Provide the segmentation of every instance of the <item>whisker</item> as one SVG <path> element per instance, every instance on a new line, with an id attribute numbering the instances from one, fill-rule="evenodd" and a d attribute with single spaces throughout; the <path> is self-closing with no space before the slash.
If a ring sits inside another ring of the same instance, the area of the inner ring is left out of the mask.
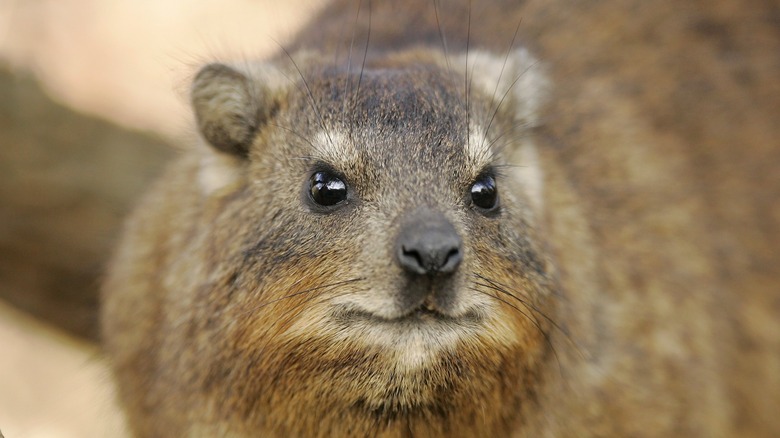
<path id="1" fill-rule="evenodd" d="M 525 69 L 516 76 L 509 86 L 505 91 L 501 97 L 491 117 L 491 123 L 499 111 L 504 102 L 506 98 L 517 83 L 530 69 L 535 67 L 540 61 L 535 61 Z M 513 127 L 522 126 L 521 124 L 518 124 Z M 484 135 L 487 136 L 487 129 Z"/>
<path id="2" fill-rule="evenodd" d="M 507 64 L 508 60 L 517 37 L 522 20 L 518 24 L 516 28 L 507 51 L 493 93 L 491 97 L 491 102 L 495 102 L 496 95 Z M 497 114 L 497 111 L 494 111 L 490 118 L 489 122 L 485 130 L 482 142 L 482 147 L 487 139 L 488 134 Z"/>
<path id="3" fill-rule="evenodd" d="M 514 124 L 506 130 L 502 131 L 499 135 L 488 144 L 488 148 L 492 148 L 496 147 L 498 153 L 502 152 L 504 148 L 528 137 L 528 133 L 522 129 L 524 127 L 528 125 L 524 123 L 517 123 Z M 498 142 L 502 140 L 509 135 L 511 135 L 501 144 L 497 146 Z"/>
<path id="4" fill-rule="evenodd" d="M 304 156 L 293 157 L 289 158 L 293 160 L 308 161 L 313 161 L 319 158 L 311 155 L 302 155 Z"/>
<path id="5" fill-rule="evenodd" d="M 438 4 L 436 0 L 432 0 L 438 31 L 439 35 L 443 48 L 445 58 L 445 62 L 447 66 L 449 72 L 452 73 L 451 63 L 448 54 L 448 46 L 446 40 L 445 34 L 440 21 L 438 8 Z"/>
<path id="6" fill-rule="evenodd" d="M 454 77 L 451 61 L 449 55 L 449 49 L 444 29 L 441 23 L 439 12 L 439 2 L 436 0 L 432 0 L 437 27 L 438 32 L 441 43 L 448 72 L 450 76 Z M 458 93 L 456 97 L 461 105 L 465 104 Z M 469 137 L 468 126 L 467 128 L 467 142 L 469 141 L 468 137 Z M 466 62 L 466 69 L 468 69 L 468 62 Z M 466 110 L 468 114 L 468 105 L 466 105 Z M 466 59 L 469 58 L 467 54 Z M 468 48 L 467 53 L 468 55 Z"/>
<path id="7" fill-rule="evenodd" d="M 567 333 L 560 329 L 556 323 L 550 318 L 535 306 L 527 301 L 520 298 L 502 289 L 497 287 L 490 284 L 482 283 L 474 283 L 475 285 L 485 287 L 509 297 L 519 302 L 529 310 L 534 311 L 539 314 L 543 317 L 555 327 L 562 331 L 565 335 Z"/>
<path id="8" fill-rule="evenodd" d="M 471 5 L 471 0 L 469 0 L 468 7 L 468 12 L 467 35 L 466 42 L 465 65 L 465 106 L 467 122 L 466 124 L 467 128 L 467 135 L 466 139 L 467 143 L 467 149 L 471 150 L 470 143 L 470 105 L 469 98 L 470 100 L 469 75 L 469 61 L 468 63 L 470 45 L 471 15 L 472 10 Z"/>
<path id="9" fill-rule="evenodd" d="M 310 295 L 300 302 L 288 309 L 278 317 L 273 325 L 277 325 L 285 320 L 289 323 L 302 313 L 305 308 L 315 300 L 320 299 L 316 304 L 323 302 L 322 295 L 327 289 L 322 288 L 315 293 Z M 267 343 L 270 343 L 274 339 L 273 335 L 267 338 Z M 286 328 L 288 327 L 283 325 L 279 328 Z M 277 330 L 277 334 L 282 330 Z"/>
<path id="10" fill-rule="evenodd" d="M 321 294 L 326 290 L 322 288 L 319 293 L 313 294 L 291 308 L 278 317 L 271 326 L 277 326 L 284 319 L 290 322 L 300 315 L 305 307 L 312 304 L 320 304 L 326 301 Z M 264 338 L 264 342 L 259 348 L 260 351 L 264 350 L 274 341 L 275 337 L 281 334 L 281 330 L 276 330 L 275 333 Z M 343 291 L 327 298 L 340 297 L 355 292 L 351 290 L 349 291 Z M 363 278 L 354 278 L 345 282 L 351 282 L 363 280 Z M 344 282 L 329 284 L 328 286 L 332 287 Z M 319 300 L 315 302 L 314 300 Z"/>
<path id="11" fill-rule="evenodd" d="M 476 277 L 489 283 L 487 284 L 477 283 L 513 298 L 528 306 L 541 315 L 555 327 L 568 337 L 569 335 L 568 331 L 562 328 L 554 321 L 543 312 L 531 303 L 524 300 L 509 292 L 505 286 L 479 274 L 475 274 Z"/>
<path id="12" fill-rule="evenodd" d="M 307 81 L 299 67 L 287 49 L 279 43 L 275 41 L 280 48 L 292 63 L 299 75 L 305 87 L 310 105 L 312 109 L 315 113 L 320 123 L 320 125 L 328 138 L 330 144 L 333 145 L 334 143 L 329 131 L 327 128 L 321 113 L 317 105 L 310 87 Z"/>
<path id="13" fill-rule="evenodd" d="M 548 333 L 543 329 L 537 318 L 525 312 L 517 306 L 504 299 L 501 298 L 497 295 L 488 293 L 473 287 L 469 287 L 470 290 L 480 293 L 493 298 L 513 308 L 528 319 L 539 331 L 543 336 L 546 342 L 550 348 L 555 358 L 559 368 L 559 371 L 563 377 L 563 369 L 558 355 Z"/>
<path id="14" fill-rule="evenodd" d="M 365 280 L 359 277 L 338 282 L 321 285 L 310 288 L 267 301 L 261 303 L 241 312 L 241 315 L 259 310 L 260 309 L 269 305 L 301 295 L 307 294 L 318 291 L 322 291 L 339 286 Z M 298 280 L 299 283 L 301 280 Z"/>
<path id="15" fill-rule="evenodd" d="M 497 163 L 499 164 L 492 165 L 492 168 L 499 172 L 503 169 L 508 168 L 512 169 L 515 168 L 525 168 L 529 166 L 519 164 L 509 163 Z M 501 173 L 498 174 L 501 175 Z"/>
<path id="16" fill-rule="evenodd" d="M 372 5 L 371 0 L 368 0 L 368 25 L 364 53 L 360 72 L 356 89 L 355 98 L 353 104 L 353 113 L 356 108 L 359 97 L 360 89 L 367 59 L 367 56 L 370 40 L 372 25 Z"/>
<path id="17" fill-rule="evenodd" d="M 508 291 L 506 286 L 496 281 L 487 278 L 479 274 L 475 274 L 474 276 L 488 282 L 490 284 L 478 283 L 474 284 L 485 287 L 486 287 L 513 299 L 519 302 L 528 309 L 536 312 L 546 320 L 556 329 L 560 332 L 575 349 L 581 357 L 588 358 L 589 356 L 586 352 L 572 337 L 568 330 L 562 327 L 546 314 L 533 304 L 520 298 Z"/>
<path id="18" fill-rule="evenodd" d="M 298 132 L 294 129 L 289 127 L 277 124 L 269 123 L 268 126 L 275 127 L 286 131 L 296 136 L 304 141 L 312 147 L 315 151 L 317 148 L 314 144 L 309 138 Z"/>
<path id="19" fill-rule="evenodd" d="M 344 82 L 344 90 L 342 106 L 342 126 L 346 117 L 347 111 L 348 91 L 350 80 L 352 61 L 353 48 L 357 29 L 357 25 L 362 5 L 362 0 L 359 0 L 357 10 L 355 17 L 352 34 L 350 42 L 347 64 L 347 71 Z"/>

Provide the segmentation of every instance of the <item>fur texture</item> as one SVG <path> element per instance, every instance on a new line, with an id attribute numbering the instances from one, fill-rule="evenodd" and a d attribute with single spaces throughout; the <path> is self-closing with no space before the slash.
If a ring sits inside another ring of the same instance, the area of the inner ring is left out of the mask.
<path id="1" fill-rule="evenodd" d="M 132 426 L 138 436 L 770 436 L 778 434 L 780 326 L 775 268 L 769 261 L 776 245 L 777 172 L 767 172 L 775 151 L 779 44 L 776 32 L 757 16 L 737 15 L 731 2 L 694 3 L 681 15 L 672 2 L 569 4 L 537 1 L 435 4 L 387 1 L 357 7 L 351 2 L 334 2 L 277 57 L 260 63 L 206 66 L 194 80 L 193 107 L 205 143 L 181 156 L 131 218 L 104 285 L 105 342 Z M 463 241 L 463 260 L 453 275 L 411 279 L 393 259 L 398 231 L 421 211 L 435 211 L 449 221 Z M 337 175 L 347 188 L 346 198 L 335 207 L 318 205 L 310 195 L 316 172 Z M 500 208 L 486 212 L 474 206 L 469 192 L 486 174 L 496 178 Z M 408 306 L 402 296 L 409 290 L 425 291 L 425 304 Z M 779 13 L 773 5 L 754 5 L 772 17 Z M 746 37 L 747 26 L 758 26 L 758 39 Z M 511 37 L 523 16 L 520 39 Z"/>

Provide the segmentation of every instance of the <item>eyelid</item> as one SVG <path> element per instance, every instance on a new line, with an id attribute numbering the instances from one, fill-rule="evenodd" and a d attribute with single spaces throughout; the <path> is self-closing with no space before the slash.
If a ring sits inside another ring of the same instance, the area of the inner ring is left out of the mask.
<path id="1" fill-rule="evenodd" d="M 488 177 L 492 177 L 492 178 L 497 181 L 504 178 L 504 173 L 494 165 L 487 165 L 481 170 L 471 182 L 471 186 L 472 185 Z"/>
<path id="2" fill-rule="evenodd" d="M 350 181 L 343 172 L 339 171 L 333 166 L 326 162 L 318 160 L 310 166 L 309 177 L 310 177 L 319 172 L 323 172 L 328 173 L 342 180 L 346 184 L 348 188 L 352 185 Z"/>

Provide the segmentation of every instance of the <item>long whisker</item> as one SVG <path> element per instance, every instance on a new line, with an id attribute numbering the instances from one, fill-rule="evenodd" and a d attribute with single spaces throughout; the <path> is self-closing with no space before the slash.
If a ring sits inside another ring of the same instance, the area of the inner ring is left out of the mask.
<path id="1" fill-rule="evenodd" d="M 285 126 L 277 124 L 269 123 L 268 126 L 275 127 L 286 131 L 296 136 L 301 139 L 308 144 L 314 149 L 316 150 L 316 146 L 314 144 L 309 138 L 298 132 L 292 128 Z"/>
<path id="2" fill-rule="evenodd" d="M 565 330 L 538 308 L 528 301 L 524 300 L 509 292 L 506 287 L 480 274 L 475 274 L 476 277 L 488 283 L 488 284 L 477 283 L 517 300 L 537 312 L 555 327 L 567 336 L 571 335 Z"/>
<path id="3" fill-rule="evenodd" d="M 351 283 L 362 280 L 362 278 L 355 278 L 348 280 L 319 286 L 311 288 L 268 301 L 260 305 L 241 313 L 240 315 L 255 311 L 263 307 L 280 301 L 290 299 L 305 294 L 311 294 L 300 302 L 296 304 L 277 317 L 273 324 L 265 324 L 266 327 L 273 326 L 277 326 L 284 320 L 291 321 L 302 312 L 304 308 L 314 300 L 320 297 L 325 291 L 341 285 Z M 261 351 L 266 349 L 274 339 L 276 335 L 280 334 L 281 330 L 276 330 L 274 335 L 264 337 L 264 343 L 257 349 Z M 241 333 L 242 338 L 246 333 Z"/>
<path id="4" fill-rule="evenodd" d="M 516 76 L 509 86 L 505 91 L 501 97 L 495 108 L 491 117 L 491 123 L 498 113 L 506 98 L 517 83 L 530 69 L 535 67 L 540 61 L 535 61 L 525 69 Z M 486 129 L 485 134 L 486 138 L 488 134 Z"/>
<path id="5" fill-rule="evenodd" d="M 478 283 L 474 284 L 485 287 L 486 287 L 514 300 L 516 300 L 528 309 L 533 311 L 539 314 L 546 320 L 556 329 L 560 332 L 582 357 L 589 357 L 585 350 L 574 340 L 568 330 L 562 327 L 537 307 L 531 303 L 518 297 L 507 290 L 506 286 L 478 274 L 474 275 L 490 284 Z"/>
<path id="6" fill-rule="evenodd" d="M 357 25 L 362 5 L 362 0 L 358 1 L 357 13 L 356 11 L 355 20 L 353 24 L 353 29 L 349 49 L 347 64 L 347 71 L 344 82 L 344 89 L 342 107 L 342 124 L 344 124 L 347 112 L 348 91 L 350 80 L 352 61 L 353 48 L 357 29 Z"/>
<path id="7" fill-rule="evenodd" d="M 273 324 L 268 324 L 265 326 L 274 326 L 278 328 L 268 336 L 264 336 L 262 344 L 257 347 L 257 351 L 261 352 L 266 350 L 269 346 L 276 338 L 277 336 L 281 335 L 285 328 L 300 315 L 307 306 L 320 304 L 326 300 L 322 298 L 322 293 L 326 290 L 321 288 L 320 292 L 309 296 L 304 300 L 296 304 L 278 317 Z M 335 294 L 335 297 L 338 297 L 355 292 L 351 290 Z M 362 280 L 362 278 L 354 278 L 345 282 L 350 282 Z M 334 286 L 343 282 L 329 284 L 328 286 Z M 327 298 L 331 300 L 334 296 L 332 295 Z M 246 334 L 242 332 L 242 337 Z"/>
<path id="8" fill-rule="evenodd" d="M 330 144 L 333 145 L 333 140 L 328 129 L 327 128 L 321 113 L 317 105 L 310 87 L 306 79 L 301 70 L 287 49 L 277 42 L 277 44 L 294 66 L 300 77 L 305 87 L 310 105 L 312 109 L 315 113 L 320 123 L 320 125 L 328 138 Z"/>
<path id="9" fill-rule="evenodd" d="M 547 332 L 542 327 L 538 320 L 534 316 L 530 315 L 517 306 L 502 298 L 495 294 L 491 294 L 473 287 L 469 287 L 470 290 L 477 292 L 493 298 L 511 307 L 527 318 L 539 331 L 543 336 L 546 342 L 550 348 L 555 358 L 559 368 L 559 372 L 563 375 L 563 369 L 556 350 Z"/>
<path id="10" fill-rule="evenodd" d="M 501 132 L 495 139 L 491 140 L 487 147 L 496 150 L 496 153 L 501 153 L 506 147 L 514 144 L 518 141 L 529 137 L 527 130 L 521 129 L 528 126 L 526 123 L 515 123 L 507 129 Z M 504 140 L 500 145 L 499 142 L 503 140 Z"/>
<path id="11" fill-rule="evenodd" d="M 562 331 L 564 334 L 569 335 L 564 331 L 550 318 L 546 314 L 540 310 L 535 306 L 527 301 L 520 298 L 502 289 L 497 287 L 490 284 L 482 283 L 475 283 L 475 285 L 485 287 L 489 289 L 511 298 L 517 301 L 525 307 L 530 310 L 535 312 L 539 314 L 546 320 L 555 327 Z"/>
<path id="12" fill-rule="evenodd" d="M 469 55 L 471 27 L 471 14 L 472 10 L 471 5 L 471 0 L 469 0 L 468 7 L 468 12 L 467 35 L 466 42 L 465 65 L 465 100 L 467 123 L 466 122 L 467 130 L 467 135 L 466 139 L 467 145 L 467 149 L 471 150 L 470 143 L 470 101 L 469 103 L 470 95 L 469 70 Z"/>
<path id="13" fill-rule="evenodd" d="M 438 31 L 439 35 L 442 45 L 446 64 L 449 72 L 452 72 L 450 61 L 448 54 L 448 47 L 445 35 L 439 17 L 438 4 L 436 0 L 432 0 Z"/>
<path id="14" fill-rule="evenodd" d="M 472 274 L 476 277 L 488 282 L 497 287 L 503 288 L 505 290 L 512 289 L 505 284 L 504 284 L 493 279 L 490 279 L 480 274 Z M 550 292 L 557 298 L 564 300 L 568 299 L 557 290 L 551 290 Z M 520 167 L 522 166 L 517 166 Z"/>
<path id="15" fill-rule="evenodd" d="M 529 166 L 519 164 L 509 163 L 499 163 L 492 166 L 493 169 L 496 170 L 499 175 L 502 175 L 502 173 L 505 169 L 524 168 L 528 167 Z"/>
<path id="16" fill-rule="evenodd" d="M 371 33 L 372 25 L 372 5 L 371 0 L 368 0 L 368 25 L 364 53 L 360 72 L 356 89 L 355 98 L 353 104 L 353 110 L 357 107 L 357 103 L 359 100 L 359 96 L 362 79 L 364 74 Z"/>
<path id="17" fill-rule="evenodd" d="M 435 0 L 432 0 L 433 7 L 439 36 L 441 43 L 448 72 L 450 76 L 454 77 L 452 66 L 449 54 L 449 49 L 444 28 L 441 23 L 439 11 L 439 1 Z M 463 100 L 459 94 L 455 95 L 458 100 L 460 105 L 464 104 Z M 466 69 L 468 69 L 468 62 L 466 62 Z M 466 105 L 467 111 L 468 113 L 468 105 Z M 469 141 L 467 134 L 467 142 Z"/>
<path id="18" fill-rule="evenodd" d="M 276 319 L 276 325 L 280 323 L 284 320 L 286 320 L 288 324 L 301 314 L 305 308 L 307 308 L 313 301 L 318 300 L 315 304 L 323 303 L 326 300 L 322 298 L 322 294 L 328 289 L 322 288 L 311 294 L 301 301 L 290 308 Z M 266 345 L 274 340 L 274 336 L 271 336 L 266 339 Z M 335 296 L 339 296 L 350 292 L 343 292 Z M 277 330 L 275 334 L 279 334 L 281 330 Z M 329 295 L 329 299 L 333 297 Z M 284 328 L 283 324 L 280 328 Z M 286 297 L 290 298 L 291 296 Z"/>
<path id="19" fill-rule="evenodd" d="M 491 102 L 495 102 L 496 95 L 507 64 L 509 58 L 518 34 L 519 30 L 522 20 L 518 24 L 512 38 L 500 71 L 499 76 L 497 81 L 491 98 Z M 490 118 L 489 122 L 484 132 L 484 136 L 482 142 L 483 146 L 487 138 L 490 129 L 494 121 L 498 111 L 494 111 Z"/>
<path id="20" fill-rule="evenodd" d="M 364 280 L 363 278 L 355 278 L 338 282 L 321 285 L 299 291 L 277 298 L 263 302 L 248 309 L 241 312 L 242 315 L 248 313 L 253 312 L 272 304 L 298 296 L 318 291 L 321 291 L 351 283 Z"/>

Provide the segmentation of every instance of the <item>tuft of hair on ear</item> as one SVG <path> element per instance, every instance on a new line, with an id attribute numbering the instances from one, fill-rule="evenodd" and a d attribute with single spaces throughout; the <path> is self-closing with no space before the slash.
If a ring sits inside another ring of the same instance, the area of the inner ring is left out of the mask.
<path id="1" fill-rule="evenodd" d="M 191 99 L 198 127 L 205 140 L 218 150 L 243 157 L 248 155 L 250 145 L 258 128 L 269 116 L 273 110 L 271 101 L 263 95 L 264 87 L 260 86 L 249 76 L 225 64 L 213 63 L 205 66 L 196 74 L 191 90 Z"/>

